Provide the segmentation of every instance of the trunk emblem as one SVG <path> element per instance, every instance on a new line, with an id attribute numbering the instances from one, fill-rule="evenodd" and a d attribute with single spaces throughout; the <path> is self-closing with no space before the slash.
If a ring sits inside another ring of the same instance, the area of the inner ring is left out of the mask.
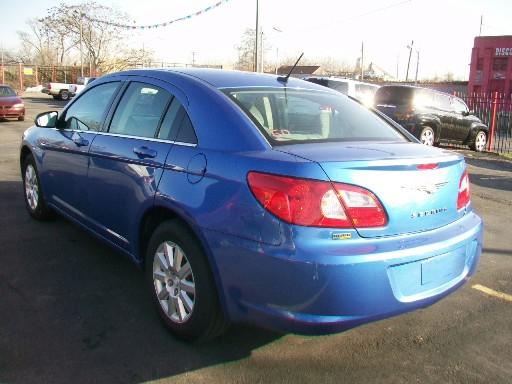
<path id="1" fill-rule="evenodd" d="M 401 188 L 403 189 L 416 191 L 421 192 L 423 192 L 427 194 L 433 194 L 443 187 L 449 183 L 447 182 L 440 182 L 436 183 L 431 183 L 419 185 L 402 185 Z"/>

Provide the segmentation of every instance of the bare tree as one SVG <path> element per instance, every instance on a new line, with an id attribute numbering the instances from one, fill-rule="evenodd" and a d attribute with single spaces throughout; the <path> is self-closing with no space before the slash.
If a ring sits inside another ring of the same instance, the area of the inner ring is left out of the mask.
<path id="1" fill-rule="evenodd" d="M 44 18 L 44 23 L 52 29 L 53 36 L 59 40 L 62 31 L 67 31 L 68 36 L 72 39 L 74 48 L 82 46 L 82 53 L 85 61 L 89 62 L 93 70 L 105 71 L 104 64 L 110 62 L 123 47 L 123 42 L 126 37 L 126 29 L 119 27 L 118 24 L 126 24 L 128 17 L 126 14 L 112 8 L 93 2 L 88 2 L 77 5 L 71 5 L 61 4 L 48 10 L 48 15 Z"/>
<path id="2" fill-rule="evenodd" d="M 48 9 L 46 16 L 41 19 L 28 21 L 30 32 L 17 32 L 21 43 L 18 56 L 22 62 L 43 65 L 64 65 L 71 62 L 71 58 L 81 56 L 84 66 L 90 66 L 92 71 L 107 72 L 135 66 L 143 61 L 151 61 L 152 53 L 147 51 L 127 48 L 126 43 L 128 31 L 118 25 L 126 24 L 128 19 L 127 15 L 109 7 L 93 2 L 87 2 L 77 5 L 70 5 L 64 4 Z"/>
<path id="3" fill-rule="evenodd" d="M 20 40 L 20 48 L 18 54 L 19 61 L 26 63 L 34 63 L 42 65 L 49 65 L 54 63 L 56 49 L 50 36 L 48 28 L 40 21 L 35 19 L 32 19 L 27 22 L 31 32 L 19 31 L 17 33 Z"/>
<path id="4" fill-rule="evenodd" d="M 238 60 L 235 64 L 235 69 L 246 71 L 254 71 L 255 38 L 255 29 L 248 28 L 243 32 L 241 39 L 240 44 L 235 47 L 238 52 Z M 264 53 L 264 58 L 271 48 L 264 33 L 262 37 L 259 48 L 263 47 Z M 263 60 L 264 65 L 263 72 L 273 72 L 276 67 L 267 60 Z M 258 52 L 259 60 L 262 60 L 261 51 Z"/>
<path id="5" fill-rule="evenodd" d="M 253 71 L 254 67 L 255 40 L 255 29 L 248 28 L 244 32 L 241 38 L 240 44 L 235 48 L 238 52 L 238 60 L 235 65 L 235 69 L 246 71 Z"/>

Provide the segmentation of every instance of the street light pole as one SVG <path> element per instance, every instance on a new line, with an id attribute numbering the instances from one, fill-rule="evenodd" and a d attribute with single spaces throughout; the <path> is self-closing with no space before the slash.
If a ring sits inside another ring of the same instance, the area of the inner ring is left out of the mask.
<path id="1" fill-rule="evenodd" d="M 409 45 L 407 46 L 409 49 L 410 50 L 409 55 L 407 68 L 406 75 L 406 83 L 408 80 L 408 78 L 410 63 L 412 53 L 413 45 L 414 41 L 412 39 L 410 47 Z"/>
<path id="2" fill-rule="evenodd" d="M 254 72 L 258 72 L 258 50 L 259 20 L 259 0 L 256 0 L 256 16 L 255 37 L 254 58 L 254 64 L 253 66 Z"/>
<path id="3" fill-rule="evenodd" d="M 419 50 L 416 50 L 417 56 L 416 70 L 415 79 L 415 85 L 417 85 L 418 77 L 419 60 L 420 54 Z"/>
<path id="4" fill-rule="evenodd" d="M 364 79 L 364 42 L 362 42 L 361 47 L 361 70 L 360 81 L 363 81 Z"/>

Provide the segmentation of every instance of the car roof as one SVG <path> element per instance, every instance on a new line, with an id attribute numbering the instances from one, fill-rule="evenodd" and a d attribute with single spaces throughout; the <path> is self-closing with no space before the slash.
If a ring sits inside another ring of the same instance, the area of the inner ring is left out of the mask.
<path id="1" fill-rule="evenodd" d="M 120 75 L 126 75 L 149 76 L 159 78 L 163 80 L 169 79 L 174 75 L 190 77 L 201 80 L 216 88 L 223 89 L 221 88 L 259 87 L 298 88 L 325 91 L 326 88 L 297 78 L 290 77 L 286 84 L 277 80 L 278 76 L 275 75 L 241 71 L 205 68 L 164 68 L 160 69 L 142 69 L 132 70 L 116 73 Z"/>
<path id="2" fill-rule="evenodd" d="M 420 87 L 411 85 L 390 84 L 388 85 L 384 85 L 380 87 L 378 91 L 379 91 L 392 88 L 405 89 L 409 89 L 413 91 L 417 91 L 415 90 L 422 91 L 427 91 L 449 97 L 460 101 L 465 104 L 466 104 L 464 100 L 461 98 L 457 96 L 431 88 Z"/>
<path id="3" fill-rule="evenodd" d="M 338 82 L 343 82 L 356 84 L 360 84 L 372 86 L 377 88 L 381 87 L 379 85 L 371 83 L 361 81 L 352 79 L 336 77 L 334 76 L 307 76 L 309 77 L 304 77 L 305 80 L 313 79 L 317 79 L 328 80 Z"/>

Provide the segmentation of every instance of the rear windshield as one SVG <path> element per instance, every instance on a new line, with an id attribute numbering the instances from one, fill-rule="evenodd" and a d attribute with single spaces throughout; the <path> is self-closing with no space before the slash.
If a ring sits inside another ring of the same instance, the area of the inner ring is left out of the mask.
<path id="1" fill-rule="evenodd" d="M 382 87 L 377 90 L 375 97 L 375 103 L 378 105 L 407 105 L 412 103 L 413 101 L 414 88 L 400 87 Z"/>
<path id="2" fill-rule="evenodd" d="M 0 86 L 0 97 L 5 96 L 16 96 L 16 94 L 10 87 L 4 86 Z"/>
<path id="3" fill-rule="evenodd" d="M 272 144 L 276 145 L 293 143 L 341 141 L 408 141 L 401 133 L 370 110 L 346 97 L 327 92 L 299 89 L 277 88 L 247 88 L 245 89 L 227 89 L 223 90 L 253 121 Z"/>

